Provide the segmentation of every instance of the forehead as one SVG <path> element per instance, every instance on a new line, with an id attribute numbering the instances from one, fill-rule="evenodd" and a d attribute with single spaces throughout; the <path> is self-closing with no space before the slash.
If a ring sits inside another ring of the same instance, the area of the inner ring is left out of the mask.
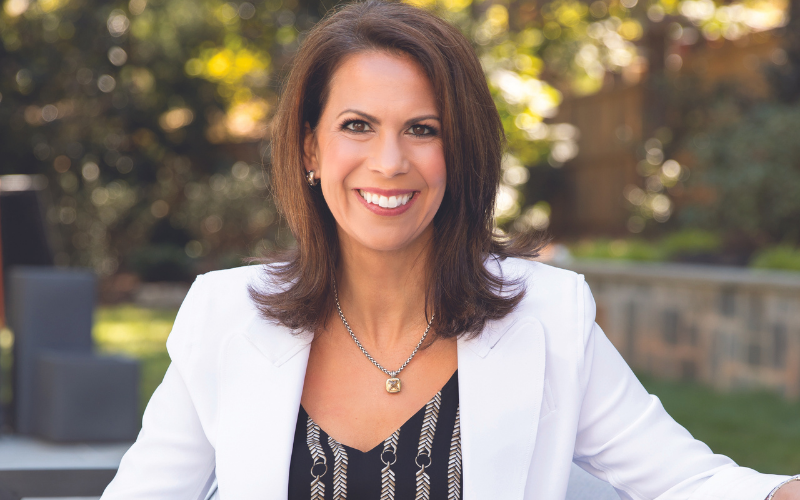
<path id="1" fill-rule="evenodd" d="M 410 56 L 382 51 L 368 51 L 349 55 L 338 66 L 331 77 L 325 111 L 351 108 L 370 113 L 365 107 L 369 107 L 371 112 L 412 111 L 420 111 L 423 107 L 428 112 L 436 112 L 436 99 L 431 82 L 420 64 Z"/>

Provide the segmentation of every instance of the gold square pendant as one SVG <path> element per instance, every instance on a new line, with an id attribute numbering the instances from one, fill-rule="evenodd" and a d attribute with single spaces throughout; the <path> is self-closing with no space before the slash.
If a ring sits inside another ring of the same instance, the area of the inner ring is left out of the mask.
<path id="1" fill-rule="evenodd" d="M 400 392 L 401 388 L 401 382 L 399 378 L 394 377 L 386 380 L 386 388 L 387 392 L 392 393 L 396 393 Z"/>

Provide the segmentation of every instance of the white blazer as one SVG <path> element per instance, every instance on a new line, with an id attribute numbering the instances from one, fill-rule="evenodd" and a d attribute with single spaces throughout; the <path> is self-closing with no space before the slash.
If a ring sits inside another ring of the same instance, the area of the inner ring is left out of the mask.
<path id="1" fill-rule="evenodd" d="M 468 500 L 564 500 L 572 462 L 614 486 L 623 499 L 763 500 L 785 477 L 761 474 L 735 465 L 728 457 L 713 454 L 705 444 L 696 440 L 666 413 L 657 397 L 648 394 L 595 322 L 595 303 L 582 275 L 532 262 L 509 259 L 496 266 L 506 276 L 522 276 L 528 291 L 519 307 L 502 320 L 489 323 L 478 339 L 458 341 L 458 369 L 463 461 L 463 499 Z M 258 284 L 265 268 L 252 266 L 205 274 L 197 279 L 182 306 L 166 345 L 173 362 L 146 409 L 139 438 L 123 458 L 118 474 L 103 495 L 102 500 L 203 500 L 215 471 L 221 500 L 283 500 L 287 498 L 290 457 L 310 347 L 311 335 L 293 336 L 287 329 L 262 319 L 248 296 L 247 284 Z"/>

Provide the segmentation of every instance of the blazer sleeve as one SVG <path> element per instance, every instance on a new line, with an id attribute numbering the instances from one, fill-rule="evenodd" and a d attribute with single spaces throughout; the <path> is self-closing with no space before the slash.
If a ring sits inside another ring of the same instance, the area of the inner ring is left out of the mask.
<path id="1" fill-rule="evenodd" d="M 582 384 L 585 389 L 579 420 L 573 461 L 587 471 L 612 484 L 623 499 L 762 500 L 786 477 L 762 474 L 751 469 L 738 466 L 728 457 L 712 453 L 708 446 L 692 437 L 690 433 L 669 416 L 656 396 L 648 394 L 595 321 L 595 303 L 587 285 L 583 283 L 584 324 L 583 331 L 584 346 Z"/>
<path id="2" fill-rule="evenodd" d="M 192 286 L 179 311 L 167 344 L 172 361 L 161 383 L 154 393 L 148 404 L 143 417 L 142 428 L 136 441 L 124 456 L 116 475 L 104 493 L 100 500 L 202 500 L 210 486 L 215 465 L 214 449 L 207 438 L 184 378 L 181 365 L 187 362 L 191 352 L 191 342 L 202 310 L 203 294 L 201 290 L 202 276 Z"/>

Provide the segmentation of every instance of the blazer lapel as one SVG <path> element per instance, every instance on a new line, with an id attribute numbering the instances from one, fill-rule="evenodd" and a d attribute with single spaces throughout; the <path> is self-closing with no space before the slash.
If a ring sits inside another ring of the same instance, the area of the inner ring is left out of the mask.
<path id="1" fill-rule="evenodd" d="M 479 338 L 458 341 L 459 389 L 461 423 L 464 500 L 500 498 L 506 500 L 522 499 L 537 433 L 544 384 L 545 350 L 543 327 L 535 318 L 512 318 L 513 314 L 501 321 L 490 323 Z M 288 493 L 288 475 L 294 435 L 312 335 L 293 336 L 285 328 L 271 324 L 254 315 L 246 331 L 234 336 L 223 346 L 219 403 L 218 437 L 216 441 L 217 475 L 222 495 L 240 500 L 286 500 Z"/>
<path id="2" fill-rule="evenodd" d="M 217 475 L 222 496 L 242 500 L 286 500 L 288 493 L 289 468 L 294 434 L 312 335 L 293 336 L 285 328 L 268 323 L 255 316 L 246 331 L 231 338 L 224 348 L 220 397 L 219 436 L 216 447 L 217 459 Z"/>
<path id="3" fill-rule="evenodd" d="M 536 439 L 543 392 L 545 361 L 545 336 L 540 322 L 534 318 L 512 318 L 513 314 L 499 322 L 489 324 L 480 337 L 470 340 L 458 340 L 458 362 L 463 468 L 463 491 L 465 500 L 478 500 L 492 498 L 507 500 L 523 499 L 526 481 Z"/>

